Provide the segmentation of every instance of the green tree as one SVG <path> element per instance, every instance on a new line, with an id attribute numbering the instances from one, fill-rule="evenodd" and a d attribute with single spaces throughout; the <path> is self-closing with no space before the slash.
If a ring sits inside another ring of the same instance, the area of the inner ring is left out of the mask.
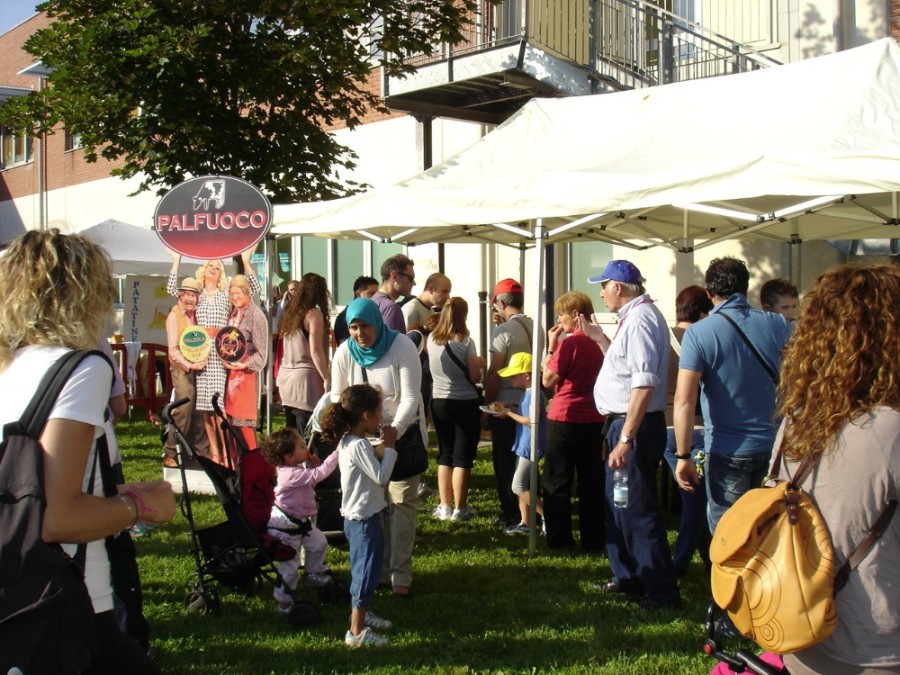
<path id="1" fill-rule="evenodd" d="M 459 43 L 475 0 L 49 0 L 38 7 L 56 20 L 30 37 L 24 48 L 52 70 L 47 87 L 32 95 L 12 100 L 0 108 L 0 123 L 35 133 L 50 133 L 61 122 L 70 134 L 79 134 L 88 160 L 123 158 L 124 165 L 112 173 L 127 178 L 143 173 L 139 191 L 155 188 L 160 193 L 190 176 L 217 173 L 240 176 L 261 188 L 275 201 L 319 200 L 344 194 L 359 186 L 341 177 L 341 171 L 353 167 L 355 156 L 323 130 L 329 125 L 342 123 L 353 129 L 371 109 L 384 109 L 380 97 L 366 86 L 379 65 L 390 75 L 402 75 L 413 71 L 410 60 L 440 42 Z"/>

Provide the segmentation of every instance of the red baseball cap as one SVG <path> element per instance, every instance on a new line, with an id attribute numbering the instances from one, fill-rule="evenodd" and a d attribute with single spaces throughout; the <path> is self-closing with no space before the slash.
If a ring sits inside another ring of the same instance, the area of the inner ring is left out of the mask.
<path id="1" fill-rule="evenodd" d="M 496 302 L 497 296 L 501 294 L 510 293 L 524 293 L 523 288 L 519 282 L 511 278 L 507 278 L 500 281 L 496 284 L 491 302 Z"/>

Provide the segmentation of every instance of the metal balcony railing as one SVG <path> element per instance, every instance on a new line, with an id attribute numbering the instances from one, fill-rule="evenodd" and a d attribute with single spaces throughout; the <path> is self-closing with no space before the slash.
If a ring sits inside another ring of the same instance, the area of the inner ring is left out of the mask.
<path id="1" fill-rule="evenodd" d="M 691 21 L 675 15 L 652 3 L 641 0 L 593 0 L 595 13 L 596 59 L 592 65 L 595 72 L 602 77 L 614 80 L 622 87 L 635 88 L 744 72 L 770 66 L 781 65 L 778 61 Z"/>
<path id="2" fill-rule="evenodd" d="M 740 43 L 705 28 L 697 23 L 674 14 L 647 0 L 505 0 L 495 5 L 483 0 L 466 32 L 466 39 L 458 45 L 437 44 L 432 52 L 413 59 L 415 65 L 422 66 L 526 41 L 552 55 L 583 67 L 596 77 L 618 88 L 636 88 L 736 73 L 780 64 L 775 60 Z"/>

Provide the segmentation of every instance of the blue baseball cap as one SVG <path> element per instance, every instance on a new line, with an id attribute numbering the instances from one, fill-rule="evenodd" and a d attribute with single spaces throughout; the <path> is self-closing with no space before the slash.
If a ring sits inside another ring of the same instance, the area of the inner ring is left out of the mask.
<path id="1" fill-rule="evenodd" d="M 612 260 L 606 266 L 601 274 L 589 278 L 588 282 L 593 284 L 611 281 L 636 285 L 642 284 L 645 280 L 636 266 L 630 262 L 625 260 Z"/>

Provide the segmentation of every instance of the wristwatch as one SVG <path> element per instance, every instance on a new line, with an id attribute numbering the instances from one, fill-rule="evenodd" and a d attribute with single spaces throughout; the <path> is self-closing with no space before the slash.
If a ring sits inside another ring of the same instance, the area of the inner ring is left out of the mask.
<path id="1" fill-rule="evenodd" d="M 633 442 L 633 438 L 625 434 L 622 434 L 619 439 L 620 443 L 628 445 L 632 443 Z"/>

